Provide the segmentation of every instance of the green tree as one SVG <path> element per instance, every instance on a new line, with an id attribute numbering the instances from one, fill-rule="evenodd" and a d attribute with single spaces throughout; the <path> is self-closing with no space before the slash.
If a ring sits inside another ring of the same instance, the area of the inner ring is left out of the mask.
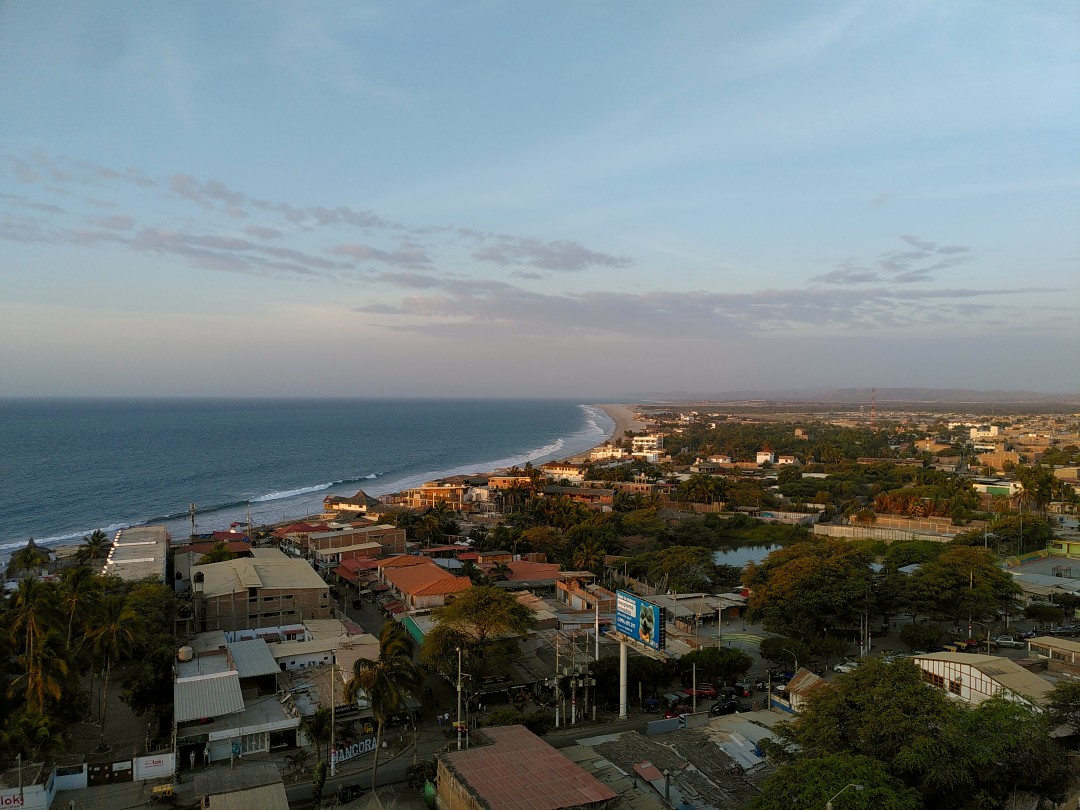
<path id="1" fill-rule="evenodd" d="M 908 590 L 912 601 L 933 606 L 934 610 L 952 618 L 958 627 L 970 619 L 994 621 L 1000 612 L 1010 607 L 1022 591 L 1009 574 L 1000 568 L 993 552 L 982 548 L 967 546 L 951 546 L 936 559 L 923 564 L 909 579 Z"/>
<path id="2" fill-rule="evenodd" d="M 912 649 L 930 650 L 939 646 L 944 636 L 944 632 L 939 624 L 931 622 L 919 622 L 903 625 L 899 633 L 900 639 Z"/>
<path id="3" fill-rule="evenodd" d="M 808 645 L 797 639 L 781 636 L 767 636 L 760 642 L 759 653 L 762 658 L 787 670 L 793 671 L 796 664 L 806 664 L 813 658 L 813 653 Z"/>
<path id="4" fill-rule="evenodd" d="M 843 799 L 834 804 L 840 810 L 919 810 L 923 807 L 919 793 L 888 772 L 884 763 L 870 757 L 845 753 L 837 753 L 818 757 L 805 757 L 783 764 L 761 784 L 760 791 L 749 806 L 749 810 L 790 810 L 794 807 L 824 808 L 829 800 L 846 788 Z M 862 789 L 847 788 L 856 784 Z"/>
<path id="5" fill-rule="evenodd" d="M 457 649 L 463 650 L 463 669 L 470 677 L 470 683 L 478 683 L 481 678 L 490 675 L 501 675 L 507 670 L 510 659 L 518 653 L 515 637 L 524 636 L 535 622 L 532 612 L 521 604 L 512 594 L 493 586 L 475 586 L 460 594 L 450 603 L 431 612 L 436 624 L 425 637 L 420 660 L 446 674 L 456 675 L 458 662 Z"/>
<path id="6" fill-rule="evenodd" d="M 401 624 L 391 621 L 383 625 L 379 640 L 379 652 L 377 660 L 359 659 L 354 664 L 353 674 L 345 686 L 345 700 L 352 704 L 361 690 L 368 697 L 377 726 L 376 749 L 372 775 L 372 787 L 377 786 L 377 772 L 383 732 L 386 722 L 405 705 L 405 697 L 417 695 L 423 680 L 422 674 L 411 658 L 412 642 Z"/>
<path id="7" fill-rule="evenodd" d="M 84 638 L 96 657 L 103 659 L 105 663 L 105 673 L 100 708 L 101 733 L 104 739 L 110 678 L 113 665 L 124 658 L 133 648 L 143 631 L 143 623 L 139 615 L 127 605 L 125 596 L 114 594 L 105 599 L 87 629 Z"/>
<path id="8" fill-rule="evenodd" d="M 692 651 L 679 659 L 678 664 L 684 684 L 689 682 L 693 669 L 696 668 L 698 682 L 710 682 L 721 683 L 738 678 L 750 670 L 754 660 L 747 654 L 738 649 L 707 647 Z"/>
<path id="9" fill-rule="evenodd" d="M 71 644 L 76 614 L 84 617 L 92 614 L 102 594 L 102 581 L 88 567 L 80 566 L 64 570 L 61 576 L 60 590 L 61 606 L 67 616 L 67 645 Z"/>
<path id="10" fill-rule="evenodd" d="M 762 621 L 768 631 L 804 639 L 813 647 L 815 639 L 824 639 L 830 629 L 854 627 L 868 606 L 872 589 L 871 554 L 859 546 L 843 540 L 815 540 L 796 543 L 773 552 L 760 564 L 751 563 L 747 565 L 743 580 L 752 593 L 749 603 L 749 618 Z"/>
<path id="11" fill-rule="evenodd" d="M 951 699 L 943 689 L 928 688 L 918 667 L 906 660 L 888 664 L 872 659 L 813 695 L 797 720 L 776 727 L 780 744 L 792 761 L 842 754 L 870 757 L 881 762 L 892 775 L 920 793 L 927 808 L 1000 807 L 1013 788 L 1052 793 L 1059 789 L 1065 759 L 1049 738 L 1048 717 L 1024 704 L 1000 698 L 988 699 L 974 708 Z"/>
<path id="12" fill-rule="evenodd" d="M 26 546 L 12 553 L 8 561 L 7 573 L 10 578 L 22 573 L 30 573 L 42 569 L 49 564 L 50 556 L 48 551 L 38 546 L 31 536 Z"/>
<path id="13" fill-rule="evenodd" d="M 44 685 L 51 681 L 47 668 L 53 656 L 46 653 L 45 640 L 50 632 L 59 625 L 60 617 L 56 587 L 37 579 L 28 578 L 20 581 L 12 600 L 12 607 L 7 615 L 9 640 L 21 651 L 18 660 L 22 667 L 22 682 L 32 711 L 36 711 L 31 696 L 33 694 L 51 691 Z M 42 707 L 38 702 L 36 710 L 39 714 Z"/>
<path id="14" fill-rule="evenodd" d="M 1037 626 L 1054 626 L 1060 624 L 1063 620 L 1065 612 L 1063 607 L 1056 604 L 1044 602 L 1032 602 L 1025 606 L 1024 611 L 1024 617 L 1033 620 Z"/>
<path id="15" fill-rule="evenodd" d="M 302 724 L 306 734 L 314 744 L 318 763 L 323 763 L 323 750 L 321 746 L 325 746 L 327 759 L 329 759 L 329 747 L 333 731 L 333 717 L 332 710 L 328 707 L 319 707 L 312 715 L 303 719 Z"/>
<path id="16" fill-rule="evenodd" d="M 1047 696 L 1046 705 L 1053 723 L 1067 725 L 1076 732 L 1080 730 L 1080 681 L 1064 680 L 1056 683 Z"/>
<path id="17" fill-rule="evenodd" d="M 236 557 L 235 553 L 229 550 L 223 541 L 217 543 L 204 555 L 199 558 L 195 565 L 204 565 L 232 560 Z"/>
<path id="18" fill-rule="evenodd" d="M 77 558 L 80 563 L 85 564 L 98 561 L 105 558 L 111 545 L 109 538 L 102 530 L 96 529 L 90 535 L 82 537 L 82 543 L 77 552 Z"/>

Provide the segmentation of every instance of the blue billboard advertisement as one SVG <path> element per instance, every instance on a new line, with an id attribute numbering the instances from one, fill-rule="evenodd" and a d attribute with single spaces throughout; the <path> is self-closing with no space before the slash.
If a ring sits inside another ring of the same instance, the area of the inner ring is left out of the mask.
<path id="1" fill-rule="evenodd" d="M 666 643 L 665 625 L 661 608 L 631 593 L 619 590 L 616 595 L 616 630 L 626 636 L 654 649 L 661 651 L 665 649 Z"/>

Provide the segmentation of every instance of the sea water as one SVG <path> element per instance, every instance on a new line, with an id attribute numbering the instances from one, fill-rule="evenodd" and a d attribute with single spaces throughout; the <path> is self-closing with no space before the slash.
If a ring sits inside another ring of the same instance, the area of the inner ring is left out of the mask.
<path id="1" fill-rule="evenodd" d="M 114 531 L 131 525 L 164 524 L 177 538 L 190 533 L 189 504 L 195 503 L 197 533 L 226 529 L 232 521 L 277 522 L 317 513 L 326 494 L 355 494 L 359 488 L 371 495 L 397 491 L 437 478 L 568 457 L 600 443 L 613 432 L 614 422 L 599 408 L 573 401 L 535 400 L 19 400 L 0 400 L 0 557 L 25 544 L 29 538 L 52 545 L 74 542 L 95 529 Z"/>

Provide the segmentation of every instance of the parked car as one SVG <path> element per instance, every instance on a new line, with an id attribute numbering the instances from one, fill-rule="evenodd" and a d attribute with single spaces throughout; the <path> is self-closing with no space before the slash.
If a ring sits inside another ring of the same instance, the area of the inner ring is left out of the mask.
<path id="1" fill-rule="evenodd" d="M 688 688 L 684 690 L 687 695 L 700 697 L 713 698 L 717 698 L 717 691 L 714 685 L 707 683 L 701 683 L 694 687 Z"/>
<path id="2" fill-rule="evenodd" d="M 855 661 L 853 662 L 845 662 L 834 665 L 833 670 L 838 673 L 849 673 L 860 666 L 860 662 Z"/>
<path id="3" fill-rule="evenodd" d="M 709 710 L 711 715 L 715 716 L 719 716 L 751 711 L 753 707 L 741 701 L 733 699 L 725 699 L 713 703 Z"/>
<path id="4" fill-rule="evenodd" d="M 670 708 L 665 711 L 664 716 L 667 719 L 693 713 L 692 707 L 686 705 L 680 704 Z"/>
<path id="5" fill-rule="evenodd" d="M 1027 642 L 1023 640 L 1015 638 L 1010 635 L 1001 635 L 991 639 L 991 644 L 997 647 L 1023 649 L 1027 647 Z"/>
<path id="6" fill-rule="evenodd" d="M 1050 630 L 1051 634 L 1056 636 L 1071 637 L 1080 636 L 1080 628 L 1076 625 L 1065 625 L 1063 626 L 1055 627 Z"/>

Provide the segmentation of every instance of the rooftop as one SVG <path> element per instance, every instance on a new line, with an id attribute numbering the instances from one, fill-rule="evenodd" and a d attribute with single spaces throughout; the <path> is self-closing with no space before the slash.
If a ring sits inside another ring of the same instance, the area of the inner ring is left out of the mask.
<path id="1" fill-rule="evenodd" d="M 613 800 L 618 795 L 521 725 L 485 729 L 483 734 L 492 741 L 491 745 L 443 754 L 439 757 L 463 785 L 492 810 L 557 810 L 561 808 L 577 808 Z"/>
<path id="2" fill-rule="evenodd" d="M 201 573 L 204 577 L 202 590 L 206 598 L 224 596 L 254 588 L 288 590 L 317 589 L 328 589 L 327 585 L 305 560 L 290 558 L 275 549 L 253 548 L 251 558 L 243 558 L 193 567 L 193 576 Z"/>

